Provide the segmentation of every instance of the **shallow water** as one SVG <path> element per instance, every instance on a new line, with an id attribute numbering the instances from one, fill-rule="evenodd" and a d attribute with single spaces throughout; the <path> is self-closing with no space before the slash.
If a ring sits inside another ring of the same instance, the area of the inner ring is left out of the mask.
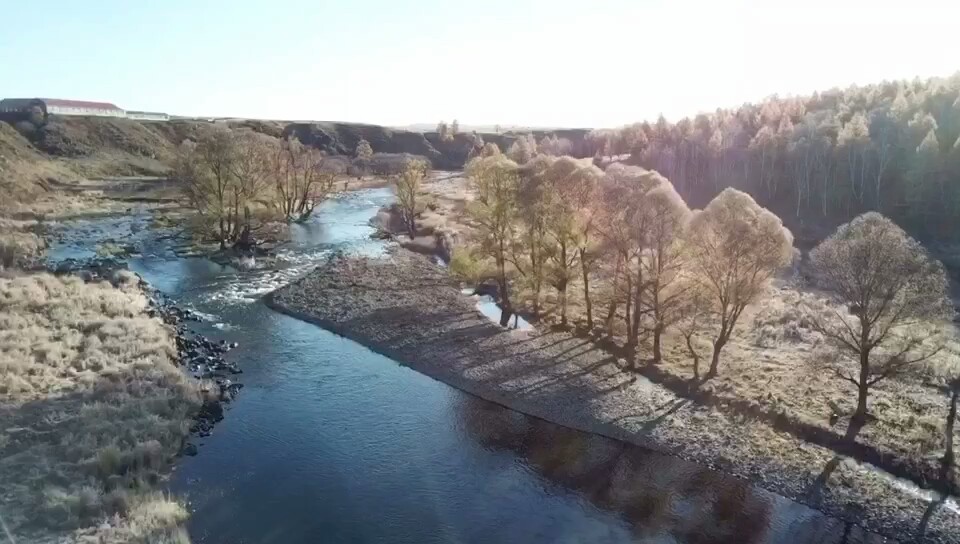
<path id="1" fill-rule="evenodd" d="M 227 356 L 239 362 L 245 387 L 211 437 L 193 440 L 200 445 L 198 457 L 181 459 L 169 484 L 172 492 L 188 499 L 193 514 L 188 527 L 195 543 L 424 542 L 839 542 L 844 526 L 808 508 L 683 461 L 559 427 L 474 398 L 320 328 L 269 310 L 259 297 L 308 271 L 314 262 L 337 248 L 376 255 L 386 246 L 368 238 L 367 219 L 392 198 L 389 189 L 372 189 L 346 194 L 324 204 L 314 221 L 294 227 L 292 244 L 281 252 L 279 267 L 243 272 L 199 258 L 176 258 L 169 243 L 134 227 L 146 219 L 105 218 L 74 232 L 50 250 L 54 258 L 89 255 L 97 238 L 127 231 L 143 256 L 130 259 L 130 268 L 182 304 L 207 317 L 195 330 L 240 345 Z"/>

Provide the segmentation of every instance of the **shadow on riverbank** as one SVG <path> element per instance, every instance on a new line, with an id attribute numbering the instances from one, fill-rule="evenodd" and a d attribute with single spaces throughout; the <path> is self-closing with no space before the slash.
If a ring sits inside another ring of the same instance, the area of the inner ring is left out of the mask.
<path id="1" fill-rule="evenodd" d="M 615 357 L 588 340 L 563 332 L 506 332 L 478 313 L 445 272 L 428 259 L 399 249 L 386 259 L 370 260 L 334 256 L 305 278 L 270 295 L 267 302 L 272 307 L 352 339 L 428 375 L 490 401 L 579 431 L 600 435 L 675 456 L 754 482 L 764 488 L 805 503 L 813 486 L 822 486 L 816 508 L 871 530 L 902 539 L 911 538 L 930 501 L 902 491 L 890 478 L 848 459 L 838 464 L 822 483 L 817 479 L 836 456 L 834 450 L 801 440 L 752 417 L 728 413 L 714 405 L 704 404 L 621 369 Z M 928 520 L 928 541 L 953 541 L 959 534 L 956 517 L 942 509 Z"/>

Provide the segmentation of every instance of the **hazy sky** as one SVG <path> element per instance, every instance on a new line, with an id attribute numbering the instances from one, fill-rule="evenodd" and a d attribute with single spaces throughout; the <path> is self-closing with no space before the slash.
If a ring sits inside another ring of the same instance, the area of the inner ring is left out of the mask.
<path id="1" fill-rule="evenodd" d="M 951 74 L 960 68 L 956 25 L 960 18 L 960 1 L 810 0 L 785 1 L 502 0 L 346 0 L 342 1 L 302 0 L 24 1 L 0 0 L 4 22 L 0 37 L 0 97 L 36 96 L 111 101 L 122 107 L 190 115 L 357 121 L 394 125 L 457 119 L 463 124 L 511 124 L 549 126 L 616 126 L 664 114 L 670 119 L 762 98 L 774 93 L 786 95 L 888 79 Z"/>

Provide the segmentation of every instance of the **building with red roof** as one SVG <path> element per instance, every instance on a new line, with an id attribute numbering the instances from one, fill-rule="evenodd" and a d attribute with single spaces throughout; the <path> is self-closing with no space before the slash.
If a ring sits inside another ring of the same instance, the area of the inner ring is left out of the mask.
<path id="1" fill-rule="evenodd" d="M 51 115 L 78 116 L 126 117 L 126 112 L 112 103 L 44 98 L 10 98 L 0 100 L 0 115 L 9 117 L 16 116 L 26 116 L 36 113 L 41 113 L 45 116 Z"/>

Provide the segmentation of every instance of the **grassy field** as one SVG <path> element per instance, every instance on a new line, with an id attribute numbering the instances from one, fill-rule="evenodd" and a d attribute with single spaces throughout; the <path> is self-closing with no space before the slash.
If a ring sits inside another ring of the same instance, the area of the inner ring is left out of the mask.
<path id="1" fill-rule="evenodd" d="M 200 404 L 196 387 L 176 366 L 172 331 L 158 319 L 145 316 L 147 300 L 131 280 L 117 288 L 107 284 L 86 284 L 78 278 L 40 274 L 0 278 L 0 422 L 0 482 L 0 513 L 14 536 L 23 541 L 71 540 L 97 542 L 178 542 L 187 539 L 177 525 L 187 516 L 181 505 L 158 493 L 156 487 L 188 431 L 190 418 Z"/>

